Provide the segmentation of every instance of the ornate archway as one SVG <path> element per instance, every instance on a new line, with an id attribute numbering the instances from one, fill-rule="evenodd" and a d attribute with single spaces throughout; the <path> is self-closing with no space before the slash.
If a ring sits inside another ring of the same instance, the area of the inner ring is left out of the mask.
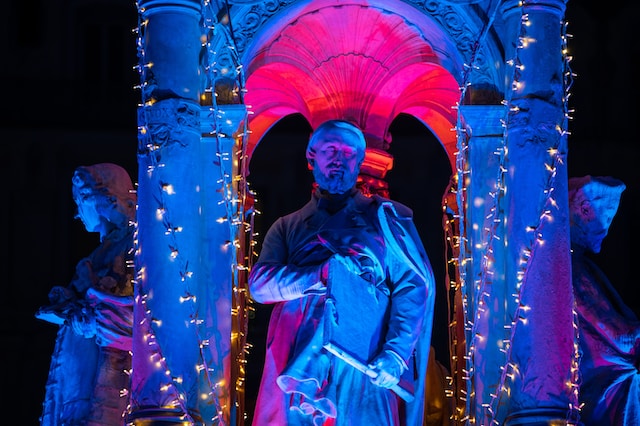
<path id="1" fill-rule="evenodd" d="M 456 294 L 457 343 L 463 350 L 456 354 L 456 421 L 519 423 L 528 417 L 571 420 L 575 407 L 573 335 L 570 280 L 566 268 L 569 259 L 566 202 L 566 170 L 563 161 L 566 151 L 566 80 L 562 53 L 564 0 L 495 2 L 478 0 L 366 2 L 309 1 L 265 2 L 246 0 L 204 4 L 204 14 L 194 0 L 172 1 L 141 1 L 142 27 L 157 31 L 148 38 L 150 50 L 141 62 L 144 105 L 141 109 L 140 199 L 139 222 L 141 241 L 152 242 L 137 271 L 154 270 L 156 279 L 144 284 L 151 290 L 169 288 L 171 278 L 163 273 L 165 229 L 153 224 L 168 199 L 181 212 L 188 207 L 194 223 L 216 210 L 215 197 L 227 208 L 218 228 L 201 228 L 217 238 L 245 229 L 243 205 L 235 196 L 247 175 L 243 167 L 264 134 L 283 117 L 299 112 L 313 127 L 327 118 L 353 119 L 365 132 L 372 160 L 381 160 L 382 167 L 370 167 L 382 178 L 392 162 L 385 155 L 390 123 L 401 112 L 414 116 L 427 126 L 446 150 L 455 176 L 445 213 L 451 215 L 452 289 Z M 242 384 L 241 369 L 232 363 L 230 378 L 216 383 L 199 378 L 192 379 L 210 390 L 203 402 L 184 391 L 183 378 L 156 376 L 170 392 L 166 400 L 175 405 L 178 417 L 204 408 L 211 419 L 216 402 L 230 410 L 224 419 L 237 417 L 241 399 L 227 383 Z M 241 357 L 242 347 L 223 341 L 214 362 L 226 373 L 230 355 Z M 195 348 L 176 358 L 185 372 L 211 352 L 208 346 Z M 142 362 L 138 378 L 150 386 L 134 393 L 137 398 L 158 395 Z M 199 260 L 212 249 L 195 238 L 203 234 L 191 231 L 194 239 L 185 243 Z M 168 339 L 152 349 L 155 356 L 171 351 L 172 333 L 164 333 L 151 329 Z M 217 256 L 231 264 L 234 272 L 247 270 L 238 260 L 242 252 Z M 203 288 L 210 283 L 192 275 L 190 269 L 176 271 Z M 169 179 L 188 185 L 189 191 L 173 192 Z M 537 356 L 554 348 L 559 355 L 551 360 Z M 194 35 L 200 31 L 205 52 L 198 51 Z M 155 307 L 174 321 L 165 303 Z M 219 173 L 218 188 L 206 178 Z M 225 241 L 242 250 L 242 243 L 232 238 Z M 201 196 L 202 187 L 215 196 L 211 199 Z M 219 322 L 224 325 L 226 312 L 218 310 Z M 196 65 L 205 57 L 204 75 Z M 225 83 L 233 79 L 241 92 Z M 234 321 L 241 311 L 233 304 Z M 203 339 L 196 329 L 192 341 Z M 551 313 L 562 320 L 551 323 Z M 185 167 L 192 162 L 203 169 Z M 169 245 L 169 254 L 180 254 Z M 207 338 L 216 329 L 205 329 Z M 224 279 L 213 283 L 225 287 Z M 552 300 L 543 298 L 553 290 Z"/>
<path id="2" fill-rule="evenodd" d="M 454 130 L 457 114 L 455 107 L 460 97 L 460 85 L 464 59 L 457 49 L 455 42 L 434 18 L 403 2 L 347 2 L 315 1 L 297 3 L 275 14 L 262 25 L 242 55 L 246 76 L 246 102 L 252 112 L 249 121 L 251 132 L 248 149 L 249 155 L 267 130 L 282 117 L 295 113 L 301 113 L 313 127 L 326 119 L 340 117 L 352 119 L 364 130 L 369 148 L 387 150 L 389 141 L 388 126 L 398 114 L 405 113 L 418 118 L 437 136 L 449 154 L 453 166 L 456 138 Z M 255 5 L 250 15 L 256 16 Z"/>

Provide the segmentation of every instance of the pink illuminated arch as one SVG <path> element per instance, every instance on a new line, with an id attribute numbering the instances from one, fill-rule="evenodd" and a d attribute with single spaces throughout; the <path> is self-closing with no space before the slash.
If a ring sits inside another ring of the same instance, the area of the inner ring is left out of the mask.
<path id="1" fill-rule="evenodd" d="M 244 54 L 246 74 L 246 90 L 245 101 L 251 112 L 249 120 L 250 136 L 248 150 L 250 155 L 265 133 L 284 116 L 301 113 L 313 127 L 329 118 L 345 118 L 357 122 L 366 134 L 368 147 L 386 150 L 386 136 L 392 120 L 402 113 L 414 116 L 429 128 L 448 152 L 452 167 L 456 141 L 455 131 L 456 115 L 455 105 L 459 102 L 459 84 L 455 77 L 461 68 L 461 59 L 451 52 L 457 52 L 454 44 L 432 18 L 401 2 L 339 2 L 323 0 L 304 3 L 275 16 L 260 31 Z"/>

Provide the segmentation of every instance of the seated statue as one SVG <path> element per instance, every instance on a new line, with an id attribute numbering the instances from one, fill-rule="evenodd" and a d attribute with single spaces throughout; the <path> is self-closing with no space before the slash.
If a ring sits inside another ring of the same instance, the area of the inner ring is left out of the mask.
<path id="1" fill-rule="evenodd" d="M 101 242 L 94 251 L 77 264 L 75 275 L 67 287 L 54 286 L 49 294 L 50 305 L 41 308 L 36 314 L 37 318 L 59 325 L 54 352 L 52 356 L 40 422 L 42 426 L 79 425 L 111 425 L 124 424 L 123 416 L 128 402 L 127 393 L 130 387 L 129 372 L 131 364 L 133 310 L 133 238 L 136 197 L 130 177 L 124 169 L 114 164 L 103 163 L 76 168 L 72 180 L 72 194 L 78 208 L 78 215 L 88 232 L 99 232 Z"/>
<path id="2" fill-rule="evenodd" d="M 640 358 L 640 322 L 637 316 L 623 301 L 603 272 L 586 253 L 600 253 L 601 244 L 617 211 L 622 193 L 625 188 L 624 183 L 611 177 L 584 177 L 569 179 L 569 193 L 572 257 L 572 278 L 579 324 L 579 343 L 582 354 L 580 365 L 581 383 L 580 389 L 581 419 L 585 426 L 605 426 L 609 425 L 624 426 L 640 425 L 640 375 L 638 369 Z"/>

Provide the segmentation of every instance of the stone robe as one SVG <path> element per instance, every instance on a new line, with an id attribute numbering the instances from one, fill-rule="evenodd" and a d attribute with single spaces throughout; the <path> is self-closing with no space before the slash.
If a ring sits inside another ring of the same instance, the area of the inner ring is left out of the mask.
<path id="1" fill-rule="evenodd" d="M 433 276 L 428 259 L 411 218 L 411 210 L 397 203 L 392 203 L 398 215 L 391 218 L 392 229 L 396 230 L 395 237 L 405 251 L 403 260 L 394 254 L 385 243 L 377 217 L 381 203 L 388 200 L 377 197 L 368 198 L 356 191 L 337 212 L 333 213 L 322 207 L 324 201 L 317 191 L 303 208 L 276 221 L 266 234 L 258 261 L 252 268 L 249 281 L 251 295 L 258 303 L 275 303 L 269 325 L 265 363 L 252 425 L 344 425 L 391 426 L 402 425 L 421 426 L 423 421 L 425 377 L 428 359 L 435 293 Z M 321 267 L 334 253 L 329 247 L 349 255 L 366 254 L 380 262 L 382 275 L 368 278 L 389 295 L 389 317 L 382 349 L 397 353 L 407 365 L 413 367 L 416 394 L 413 402 L 406 403 L 390 390 L 372 384 L 369 377 L 322 349 L 322 321 L 326 298 L 321 281 Z"/>
<path id="2" fill-rule="evenodd" d="M 127 372 L 131 367 L 131 355 L 129 351 L 101 345 L 95 338 L 77 334 L 68 322 L 60 325 L 51 361 L 41 419 L 41 426 L 99 426 L 124 425 L 123 415 L 128 403 L 127 392 L 130 387 L 130 380 Z M 132 279 L 133 237 L 133 226 L 123 229 L 117 229 L 107 235 L 92 253 L 77 264 L 75 276 L 68 287 L 75 297 L 69 301 L 68 310 L 91 310 L 96 302 L 91 289 L 97 290 L 104 294 L 120 297 L 133 297 Z M 130 304 L 122 309 L 131 310 Z"/>
<path id="3" fill-rule="evenodd" d="M 584 405 L 582 409 L 581 418 L 585 426 L 640 426 L 640 373 L 638 369 L 640 362 L 640 322 L 635 314 L 621 299 L 618 293 L 598 266 L 582 252 L 574 251 L 572 258 L 573 281 L 580 332 L 579 344 L 582 352 L 580 398 Z"/>

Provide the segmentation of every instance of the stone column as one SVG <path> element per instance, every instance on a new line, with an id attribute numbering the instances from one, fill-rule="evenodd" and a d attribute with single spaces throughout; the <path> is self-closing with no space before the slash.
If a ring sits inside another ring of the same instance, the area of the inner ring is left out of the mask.
<path id="1" fill-rule="evenodd" d="M 466 388 L 459 392 L 457 418 L 481 425 L 542 425 L 575 424 L 577 417 L 576 348 L 571 280 L 566 158 L 567 150 L 565 106 L 565 90 L 562 23 L 565 7 L 562 1 L 508 1 L 503 5 L 504 31 L 501 35 L 507 47 L 505 73 L 504 106 L 464 105 L 459 108 L 466 138 L 461 155 L 460 185 L 463 190 L 463 241 L 459 260 L 462 283 L 460 303 L 466 315 L 457 322 L 464 322 L 465 352 L 455 354 L 465 359 L 462 375 L 466 380 Z"/>
<path id="2" fill-rule="evenodd" d="M 245 257 L 248 252 L 247 241 L 249 229 L 245 220 L 245 206 L 241 186 L 245 184 L 242 174 L 241 165 L 244 160 L 241 153 L 244 136 L 242 127 L 245 123 L 247 114 L 245 104 L 229 105 L 203 106 L 201 111 L 202 123 L 201 152 L 205 178 L 202 185 L 206 242 L 203 247 L 203 257 L 209 259 L 205 273 L 203 290 L 199 304 L 207 319 L 207 332 L 211 337 L 209 345 L 213 346 L 210 355 L 213 359 L 222 416 L 219 424 L 230 425 L 244 425 L 244 374 L 247 324 L 247 301 Z"/>
<path id="3" fill-rule="evenodd" d="M 505 363 L 502 343 L 510 335 L 504 326 L 510 322 L 512 283 L 505 276 L 505 253 L 504 238 L 508 231 L 503 220 L 505 212 L 503 188 L 504 180 L 504 127 L 502 123 L 505 113 L 504 106 L 486 105 L 462 105 L 459 110 L 466 140 L 460 177 L 464 192 L 462 211 L 464 234 L 459 261 L 461 282 L 460 297 L 456 299 L 456 327 L 453 331 L 458 345 L 452 349 L 457 357 L 456 368 L 457 402 L 456 419 L 476 419 L 475 424 L 486 424 L 486 412 L 497 384 L 501 378 L 501 369 Z"/>
<path id="4" fill-rule="evenodd" d="M 221 170 L 233 159 L 233 149 L 225 144 L 207 144 L 202 141 L 203 121 L 199 101 L 203 84 L 200 60 L 201 48 L 201 3 L 193 0 L 144 0 L 139 2 L 140 24 L 140 60 L 143 104 L 139 109 L 139 175 L 136 253 L 136 288 L 131 405 L 127 422 L 138 425 L 230 424 L 231 292 L 232 269 L 236 255 L 225 208 L 226 196 Z"/>
<path id="5" fill-rule="evenodd" d="M 576 385 L 573 374 L 576 364 L 570 249 L 566 159 L 567 149 L 565 106 L 565 64 L 563 54 L 563 24 L 565 5 L 563 0 L 510 1 L 503 3 L 506 47 L 505 96 L 508 113 L 506 121 L 504 163 L 504 214 L 505 278 L 510 292 L 508 305 L 512 307 L 511 337 L 503 347 L 507 359 L 499 388 L 494 390 L 493 413 L 489 413 L 491 420 L 508 425 L 540 425 L 574 423 L 576 410 Z"/>

